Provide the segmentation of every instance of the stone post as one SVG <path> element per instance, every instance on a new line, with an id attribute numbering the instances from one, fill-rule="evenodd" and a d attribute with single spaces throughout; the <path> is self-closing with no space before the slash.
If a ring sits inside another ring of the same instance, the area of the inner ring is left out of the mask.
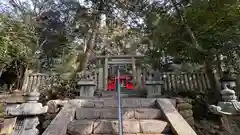
<path id="1" fill-rule="evenodd" d="M 95 90 L 96 92 L 96 85 L 94 81 L 90 80 L 82 80 L 80 81 L 79 81 L 77 85 L 78 85 L 79 89 L 77 89 L 78 94 L 79 94 L 77 98 L 84 97 L 93 97 L 94 95 Z"/>
<path id="2" fill-rule="evenodd" d="M 103 90 L 106 91 L 107 90 L 108 78 L 108 58 L 105 58 L 104 61 L 104 65 L 103 78 Z"/>
<path id="3" fill-rule="evenodd" d="M 17 106 L 13 107 L 6 108 L 6 112 L 5 112 L 7 116 L 14 116 L 19 118 L 16 123 L 16 127 L 11 135 L 38 135 L 39 133 L 38 129 L 36 128 L 39 123 L 38 115 L 40 115 L 46 113 L 49 107 L 45 106 L 43 108 L 42 104 L 37 102 L 39 99 L 40 93 L 36 92 L 32 92 L 28 94 L 27 102 Z"/>
<path id="4" fill-rule="evenodd" d="M 158 97 L 162 95 L 162 88 L 163 82 L 161 81 L 146 81 L 145 88 L 146 86 L 147 94 L 148 99 L 149 98 Z"/>
<path id="5" fill-rule="evenodd" d="M 133 81 L 136 82 L 137 81 L 137 77 L 136 68 L 136 61 L 134 57 L 130 58 L 132 59 L 132 67 Z"/>

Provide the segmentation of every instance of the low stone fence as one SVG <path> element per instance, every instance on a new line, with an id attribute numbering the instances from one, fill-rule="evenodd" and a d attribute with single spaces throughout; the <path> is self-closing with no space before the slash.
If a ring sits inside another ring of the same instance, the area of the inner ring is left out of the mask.
<path id="1" fill-rule="evenodd" d="M 190 125 L 193 127 L 194 125 L 194 121 L 192 108 L 193 108 L 192 104 L 192 100 L 188 98 L 176 98 L 176 107 L 179 112 L 182 116 L 188 123 Z"/>
<path id="2" fill-rule="evenodd" d="M 231 135 L 233 134 L 226 133 L 224 132 L 224 128 L 220 123 L 212 121 L 206 119 L 195 121 L 193 115 L 193 107 L 194 107 L 192 103 L 194 102 L 194 99 L 186 98 L 182 98 L 178 97 L 177 99 L 176 97 L 176 107 L 178 111 L 182 116 L 188 123 L 195 130 L 198 135 Z M 227 124 L 223 125 L 226 126 Z M 198 113 L 200 113 L 199 111 Z"/>

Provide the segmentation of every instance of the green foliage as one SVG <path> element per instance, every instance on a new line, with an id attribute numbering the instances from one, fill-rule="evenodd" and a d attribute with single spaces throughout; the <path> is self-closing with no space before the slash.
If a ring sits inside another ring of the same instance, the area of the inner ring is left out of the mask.
<path id="1" fill-rule="evenodd" d="M 31 49 L 33 45 L 34 47 L 35 41 L 35 36 L 33 31 L 31 27 L 23 22 L 18 21 L 10 18 L 2 14 L 0 14 L 0 26 L 1 24 L 0 33 L 0 56 L 1 68 L 2 68 L 12 62 L 12 60 L 17 59 L 25 59 L 25 62 L 27 62 L 27 64 L 30 64 L 29 58 L 32 56 L 32 52 Z"/>
<path id="2" fill-rule="evenodd" d="M 236 49 L 235 43 L 239 43 L 240 35 L 239 36 L 240 18 L 239 1 L 231 1 L 231 3 L 227 3 L 222 0 L 214 0 L 210 1 L 206 0 L 200 1 L 193 1 L 186 7 L 180 8 L 186 20 L 186 24 L 190 27 L 196 37 L 199 44 L 204 51 L 204 53 L 193 47 L 191 39 L 188 32 L 186 30 L 184 25 L 180 22 L 180 18 L 173 13 L 170 13 L 164 9 L 157 12 L 152 12 L 148 18 L 146 22 L 149 29 L 149 33 L 148 37 L 152 42 L 153 46 L 159 50 L 164 50 L 170 55 L 184 58 L 186 60 L 194 62 L 202 63 L 206 56 L 209 57 L 213 57 L 217 54 L 222 53 L 228 53 L 226 47 L 229 49 Z"/>
<path id="3" fill-rule="evenodd" d="M 43 102 L 46 102 L 50 100 L 60 99 L 64 100 L 66 98 L 75 98 L 76 95 L 75 94 L 76 91 L 75 90 L 76 85 L 79 78 L 77 78 L 73 80 L 70 77 L 69 79 L 69 75 L 59 74 L 55 74 L 48 78 L 47 83 L 41 90 L 41 99 L 39 99 Z"/>

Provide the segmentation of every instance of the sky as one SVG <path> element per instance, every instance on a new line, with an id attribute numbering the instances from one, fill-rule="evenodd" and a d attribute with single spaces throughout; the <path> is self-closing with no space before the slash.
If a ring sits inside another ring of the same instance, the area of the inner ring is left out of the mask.
<path id="1" fill-rule="evenodd" d="M 26 2 L 30 4 L 30 8 L 31 6 L 33 10 L 33 5 L 31 3 L 32 0 L 14 0 L 17 2 Z M 91 4 L 87 5 L 86 4 L 84 1 L 85 0 L 76 0 L 82 5 L 84 5 L 88 7 L 89 6 L 91 6 Z M 120 19 L 121 17 L 121 11 L 116 10 L 115 13 L 115 15 L 119 17 Z M 103 27 L 105 25 L 104 21 L 105 22 L 104 20 L 106 19 L 106 16 L 104 15 L 101 16 L 102 22 Z M 9 0 L 0 0 L 0 3 L 7 4 L 9 3 Z M 141 24 L 142 22 L 143 24 L 143 19 L 140 18 L 136 21 Z M 129 22 L 128 20 L 128 25 L 130 25 L 131 19 L 132 18 L 128 18 Z M 150 2 L 150 3 L 154 1 L 163 1 L 161 0 L 149 0 Z M 0 9 L 1 11 L 1 6 Z"/>

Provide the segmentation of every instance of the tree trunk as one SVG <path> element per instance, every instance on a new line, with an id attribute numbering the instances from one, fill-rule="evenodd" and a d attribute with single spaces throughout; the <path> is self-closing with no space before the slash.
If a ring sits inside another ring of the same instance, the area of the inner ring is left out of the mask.
<path id="1" fill-rule="evenodd" d="M 212 91 L 214 95 L 215 99 L 214 101 L 216 104 L 218 100 L 219 101 L 221 99 L 220 92 L 221 88 L 220 87 L 219 82 L 218 82 L 213 70 L 212 64 L 212 60 L 208 60 L 211 59 L 206 57 L 204 63 L 204 65 L 205 71 L 209 80 L 210 85 L 211 89 L 212 90 L 208 92 L 211 92 Z"/>
<path id="2" fill-rule="evenodd" d="M 220 77 L 222 77 L 222 63 L 220 57 L 221 56 L 217 54 L 216 57 L 217 61 L 216 62 L 217 66 L 217 70 Z"/>
<path id="3" fill-rule="evenodd" d="M 197 49 L 199 52 L 200 53 L 205 53 L 203 49 L 200 46 L 197 39 L 196 38 L 193 31 L 191 29 L 189 25 L 188 25 L 185 17 L 181 12 L 178 7 L 176 0 L 171 0 L 172 3 L 174 8 L 176 11 L 179 17 L 180 21 L 184 27 L 186 31 L 191 39 L 193 46 L 193 48 Z M 210 82 L 211 88 L 213 89 L 215 98 L 216 98 L 216 101 L 219 100 L 220 92 L 220 90 L 217 84 L 217 81 L 215 76 L 213 72 L 212 62 L 213 61 L 208 59 L 212 59 L 209 57 L 205 57 L 204 60 L 204 65 L 207 76 Z"/>
<path id="4" fill-rule="evenodd" d="M 203 49 L 200 47 L 198 42 L 193 32 L 187 23 L 186 19 L 179 9 L 177 5 L 177 4 L 176 0 L 171 0 L 172 3 L 174 8 L 176 11 L 179 17 L 180 21 L 184 27 L 186 31 L 190 37 L 193 45 L 194 45 L 193 47 L 198 50 L 198 51 L 203 52 Z"/>
<path id="5" fill-rule="evenodd" d="M 236 81 L 236 94 L 239 100 L 240 96 L 240 74 L 237 74 Z"/>
<path id="6" fill-rule="evenodd" d="M 5 67 L 4 65 L 0 70 L 0 79 L 1 77 L 1 76 Z"/>
<path id="7" fill-rule="evenodd" d="M 76 77 L 77 73 L 81 71 L 83 74 L 86 69 L 88 65 L 88 62 L 91 57 L 94 48 L 97 35 L 99 29 L 99 25 L 100 21 L 99 19 L 101 14 L 101 10 L 103 9 L 104 4 L 104 0 L 101 0 L 98 8 L 98 13 L 95 15 L 94 16 L 92 29 L 92 33 L 91 33 L 87 42 L 87 48 L 85 53 L 84 54 L 82 61 L 79 62 L 77 67 L 76 69 L 71 76 L 71 80 L 74 80 Z M 78 60 L 80 60 L 82 56 L 82 55 L 81 53 L 78 57 Z"/>

